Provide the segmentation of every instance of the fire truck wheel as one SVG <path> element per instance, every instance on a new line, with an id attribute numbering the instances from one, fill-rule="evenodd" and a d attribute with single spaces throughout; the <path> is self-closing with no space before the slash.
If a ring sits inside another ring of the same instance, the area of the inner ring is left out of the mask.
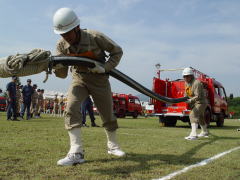
<path id="1" fill-rule="evenodd" d="M 159 117 L 159 123 L 164 127 L 175 127 L 177 122 L 177 119 L 174 117 Z"/>
<path id="2" fill-rule="evenodd" d="M 133 118 L 137 118 L 138 116 L 138 112 L 136 111 L 134 111 L 133 116 Z"/>
<path id="3" fill-rule="evenodd" d="M 120 109 L 118 114 L 117 117 L 120 118 L 125 118 L 126 116 L 125 111 L 122 109 Z"/>
<path id="4" fill-rule="evenodd" d="M 205 111 L 204 118 L 205 116 L 205 122 L 209 128 L 210 124 L 211 118 L 211 113 L 209 109 L 207 108 Z"/>
<path id="5" fill-rule="evenodd" d="M 224 112 L 222 112 L 217 116 L 217 119 L 216 123 L 217 127 L 223 127 L 224 123 Z"/>

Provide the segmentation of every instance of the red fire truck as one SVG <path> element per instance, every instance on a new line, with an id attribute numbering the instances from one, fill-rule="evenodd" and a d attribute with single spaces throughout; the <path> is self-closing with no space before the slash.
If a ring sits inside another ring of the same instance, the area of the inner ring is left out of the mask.
<path id="1" fill-rule="evenodd" d="M 6 97 L 0 96 L 0 111 L 6 111 L 7 105 L 7 101 Z"/>
<path id="2" fill-rule="evenodd" d="M 130 94 L 123 94 L 113 93 L 112 97 L 113 99 L 113 109 L 116 116 L 120 118 L 124 118 L 126 116 L 133 116 L 131 117 L 135 118 L 139 117 L 137 116 L 142 114 L 142 109 L 140 101 L 138 97 Z"/>
<path id="3" fill-rule="evenodd" d="M 228 116 L 228 111 L 227 98 L 225 90 L 222 84 L 213 78 L 193 68 L 195 78 L 201 81 L 205 89 L 206 94 L 208 99 L 208 104 L 205 110 L 205 120 L 208 125 L 212 122 L 216 122 L 218 127 L 222 127 L 224 123 L 224 118 Z M 154 106 L 155 111 L 155 115 L 159 116 L 159 122 L 164 126 L 175 126 L 178 119 L 184 122 L 189 122 L 189 116 L 190 110 L 188 104 L 183 102 L 175 104 L 170 104 L 158 101 L 152 99 L 151 101 Z M 185 83 L 183 79 L 179 79 L 171 81 L 168 79 L 164 80 L 160 79 L 160 72 L 169 70 L 161 70 L 159 69 L 157 73 L 158 77 L 153 77 L 153 91 L 161 95 L 166 96 L 172 98 L 177 98 L 184 97 L 185 87 Z M 174 69 L 177 70 L 183 70 L 181 69 Z"/>

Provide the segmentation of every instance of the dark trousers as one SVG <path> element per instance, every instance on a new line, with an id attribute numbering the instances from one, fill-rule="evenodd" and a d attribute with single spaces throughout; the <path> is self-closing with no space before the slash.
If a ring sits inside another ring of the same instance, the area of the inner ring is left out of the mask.
<path id="1" fill-rule="evenodd" d="M 26 110 L 27 110 L 27 118 L 30 118 L 31 116 L 30 111 L 31 101 L 29 102 L 24 102 L 21 110 L 21 117 L 23 117 Z"/>
<path id="2" fill-rule="evenodd" d="M 87 111 L 89 115 L 91 120 L 91 123 L 94 124 L 95 122 L 94 123 L 95 119 L 93 109 L 93 107 L 92 106 L 87 104 L 88 105 L 83 105 L 82 108 L 82 123 L 85 124 L 86 123 L 86 119 Z"/>
<path id="3" fill-rule="evenodd" d="M 7 119 L 11 119 L 12 115 L 15 120 L 17 116 L 16 113 L 16 99 L 12 99 L 11 101 L 8 101 L 7 110 Z"/>

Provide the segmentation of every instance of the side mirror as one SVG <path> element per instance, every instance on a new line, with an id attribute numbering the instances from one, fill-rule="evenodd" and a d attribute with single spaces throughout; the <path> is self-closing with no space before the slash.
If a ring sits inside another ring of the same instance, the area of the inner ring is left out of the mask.
<path id="1" fill-rule="evenodd" d="M 229 97 L 231 99 L 233 99 L 233 94 L 231 93 Z"/>

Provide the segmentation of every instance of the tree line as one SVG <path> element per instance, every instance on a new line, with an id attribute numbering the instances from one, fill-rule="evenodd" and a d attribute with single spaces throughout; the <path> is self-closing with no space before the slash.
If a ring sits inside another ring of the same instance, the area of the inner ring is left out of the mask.
<path id="1" fill-rule="evenodd" d="M 235 97 L 231 99 L 230 97 L 228 100 L 229 112 L 234 112 L 233 117 L 234 118 L 240 118 L 240 97 Z"/>

